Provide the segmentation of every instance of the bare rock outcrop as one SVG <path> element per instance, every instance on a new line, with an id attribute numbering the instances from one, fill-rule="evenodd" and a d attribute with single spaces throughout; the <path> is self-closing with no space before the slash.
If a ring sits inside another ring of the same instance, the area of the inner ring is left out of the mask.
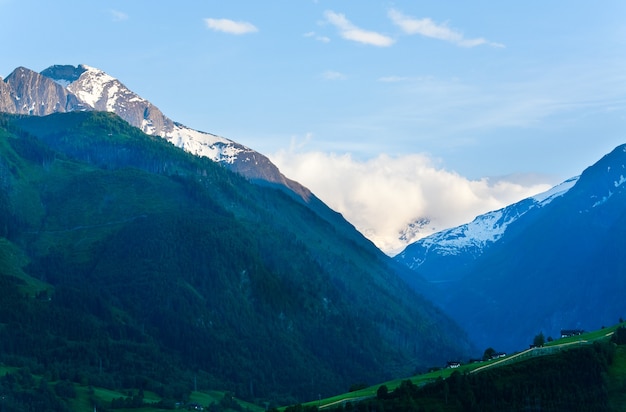
<path id="1" fill-rule="evenodd" d="M 10 97 L 14 104 L 14 113 L 32 115 L 42 116 L 58 112 L 65 112 L 74 110 L 80 106 L 78 100 L 62 86 L 51 79 L 29 69 L 23 67 L 19 67 L 12 72 L 6 79 L 6 84 L 9 88 L 10 92 Z"/>
<path id="2" fill-rule="evenodd" d="M 0 112 L 14 113 L 16 109 L 14 100 L 11 95 L 11 89 L 9 85 L 5 83 L 5 81 L 0 78 Z"/>

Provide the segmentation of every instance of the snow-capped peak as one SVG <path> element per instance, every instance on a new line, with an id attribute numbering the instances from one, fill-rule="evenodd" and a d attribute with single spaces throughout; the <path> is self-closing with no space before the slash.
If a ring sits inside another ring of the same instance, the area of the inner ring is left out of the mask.
<path id="1" fill-rule="evenodd" d="M 528 211 L 525 208 L 513 210 L 506 208 L 489 212 L 475 218 L 472 222 L 436 233 L 420 240 L 421 245 L 427 249 L 435 246 L 440 254 L 457 254 L 463 249 L 469 247 L 481 248 L 488 244 L 497 241 L 504 233 L 507 227 L 514 221 Z"/>
<path id="2" fill-rule="evenodd" d="M 67 89 L 77 96 L 83 102 L 93 109 L 114 112 L 116 112 L 116 106 L 124 106 L 124 100 L 134 100 L 144 102 L 146 100 L 141 98 L 127 88 L 115 78 L 101 70 L 85 65 L 79 65 L 79 68 L 84 70 L 78 79 L 68 85 Z"/>
<path id="3" fill-rule="evenodd" d="M 147 134 L 161 137 L 187 152 L 225 164 L 229 169 L 250 179 L 278 184 L 292 190 L 308 202 L 311 192 L 298 183 L 286 178 L 267 157 L 249 148 L 228 139 L 189 128 L 173 121 L 164 115 L 159 108 L 130 90 L 116 78 L 95 67 L 82 64 L 77 66 L 69 65 L 53 65 L 38 73 L 24 67 L 18 67 L 8 76 L 7 81 L 1 80 L 0 84 L 3 88 L 2 95 L 6 99 L 0 99 L 0 110 L 10 113 L 44 116 L 54 113 L 88 110 L 113 112 L 131 125 L 138 128 Z"/>
<path id="4" fill-rule="evenodd" d="M 195 130 L 174 122 L 162 114 L 160 110 L 145 99 L 136 94 L 129 89 L 116 78 L 99 69 L 81 63 L 73 74 L 80 73 L 78 77 L 69 82 L 66 88 L 88 107 L 94 110 L 113 112 L 147 134 L 161 136 L 175 145 L 195 155 L 209 158 L 217 162 L 234 163 L 241 152 L 250 150 L 228 139 L 211 134 Z M 54 79 L 66 82 L 71 79 Z"/>
<path id="5" fill-rule="evenodd" d="M 407 257 L 412 252 L 406 252 L 414 246 L 418 246 L 422 250 L 424 255 L 429 252 L 434 252 L 439 255 L 454 255 L 472 250 L 471 254 L 478 255 L 482 253 L 482 249 L 500 239 L 510 225 L 531 210 L 538 207 L 543 207 L 564 194 L 575 185 L 579 178 L 578 176 L 567 180 L 547 191 L 525 199 L 509 206 L 477 216 L 472 222 L 438 232 L 421 239 L 408 247 L 399 255 Z M 423 258 L 415 257 L 410 267 L 417 267 L 423 263 Z"/>

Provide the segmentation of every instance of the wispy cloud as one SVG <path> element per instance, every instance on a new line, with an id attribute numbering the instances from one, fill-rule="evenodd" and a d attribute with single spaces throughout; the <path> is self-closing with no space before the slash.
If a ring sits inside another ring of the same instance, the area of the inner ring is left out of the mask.
<path id="1" fill-rule="evenodd" d="M 252 24 L 248 22 L 240 21 L 236 21 L 228 19 L 223 19 L 205 18 L 204 21 L 207 27 L 212 30 L 226 33 L 230 34 L 239 35 L 251 33 L 258 32 L 258 28 Z"/>
<path id="2" fill-rule="evenodd" d="M 323 73 L 322 72 L 322 77 L 326 80 L 344 80 L 348 77 L 346 75 L 340 72 L 329 70 L 328 70 Z"/>
<path id="3" fill-rule="evenodd" d="M 330 42 L 330 38 L 326 37 L 327 36 L 318 35 L 317 33 L 313 32 L 308 32 L 304 34 L 304 37 L 312 38 L 316 40 L 321 42 L 326 43 Z"/>
<path id="4" fill-rule="evenodd" d="M 378 81 L 388 83 L 392 83 L 408 81 L 409 79 L 408 77 L 398 76 L 386 76 L 378 78 Z"/>
<path id="5" fill-rule="evenodd" d="M 390 47 L 395 41 L 391 37 L 372 31 L 365 30 L 358 27 L 353 24 L 342 14 L 328 10 L 325 13 L 326 20 L 337 28 L 344 39 L 354 41 L 365 44 L 381 47 Z"/>
<path id="6" fill-rule="evenodd" d="M 466 38 L 463 33 L 455 29 L 451 28 L 445 23 L 438 24 L 429 18 L 425 18 L 419 19 L 407 16 L 395 9 L 391 9 L 388 13 L 389 18 L 406 34 L 419 34 L 423 36 L 438 39 L 452 43 L 458 46 L 470 48 L 482 45 L 486 45 L 501 48 L 505 45 L 489 41 L 481 37 L 477 38 Z"/>
<path id="7" fill-rule="evenodd" d="M 108 11 L 112 17 L 113 21 L 118 22 L 128 20 L 129 16 L 125 13 L 117 10 L 112 9 Z"/>
<path id="8" fill-rule="evenodd" d="M 368 160 L 358 160 L 347 154 L 341 155 L 318 152 L 298 152 L 293 150 L 280 152 L 270 156 L 272 161 L 287 175 L 305 185 L 333 209 L 341 213 L 365 235 L 388 254 L 396 254 L 410 242 L 440 230 L 469 222 L 477 215 L 497 209 L 550 188 L 550 184 L 543 183 L 536 178 L 525 182 L 518 177 L 494 181 L 487 179 L 472 180 L 437 166 L 437 162 L 426 154 L 412 154 L 393 157 L 383 154 Z M 404 240 L 399 239 L 409 224 L 423 218 L 429 219 L 430 223 L 411 238 Z M 297 145 L 297 149 L 303 149 L 303 145 Z M 307 134 L 306 142 L 312 137 Z"/>

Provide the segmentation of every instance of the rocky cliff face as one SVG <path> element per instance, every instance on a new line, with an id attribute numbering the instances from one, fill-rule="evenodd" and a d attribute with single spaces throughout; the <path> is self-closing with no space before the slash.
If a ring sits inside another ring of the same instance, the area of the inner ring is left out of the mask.
<path id="1" fill-rule="evenodd" d="M 13 113 L 16 111 L 14 99 L 11 96 L 11 89 L 9 85 L 5 83 L 5 81 L 0 78 L 0 111 L 5 112 Z"/>
<path id="2" fill-rule="evenodd" d="M 80 65 L 77 67 L 69 65 L 53 65 L 46 69 L 41 72 L 40 74 L 46 77 L 53 79 L 63 86 L 66 87 L 72 82 L 79 79 L 82 73 L 86 70 L 84 66 Z"/>
<path id="3" fill-rule="evenodd" d="M 113 112 L 132 125 L 140 129 L 147 134 L 160 136 L 186 151 L 202 157 L 207 157 L 252 180 L 275 184 L 293 191 L 306 201 L 311 196 L 310 191 L 295 181 L 287 179 L 267 157 L 249 148 L 228 139 L 189 128 L 170 119 L 162 113 L 160 109 L 147 100 L 133 92 L 117 79 L 98 69 L 84 65 L 54 65 L 38 73 L 23 67 L 18 68 L 8 76 L 5 82 L 0 82 L 0 111 L 11 113 L 42 116 L 53 113 L 80 110 L 89 110 Z"/>
<path id="4" fill-rule="evenodd" d="M 78 99 L 60 85 L 50 79 L 24 67 L 19 67 L 10 74 L 6 80 L 6 84 L 11 92 L 9 93 L 10 97 L 14 104 L 14 112 L 18 114 L 22 114 L 42 116 L 58 112 L 63 112 L 75 110 L 81 108 Z"/>

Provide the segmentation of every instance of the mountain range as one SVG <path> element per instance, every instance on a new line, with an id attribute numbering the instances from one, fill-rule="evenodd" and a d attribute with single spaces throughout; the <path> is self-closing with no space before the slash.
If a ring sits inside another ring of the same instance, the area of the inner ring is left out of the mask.
<path id="1" fill-rule="evenodd" d="M 375 382 L 475 354 L 477 348 L 493 347 L 500 351 L 520 350 L 538 334 L 558 338 L 562 329 L 592 329 L 611 324 L 626 314 L 626 264 L 622 257 L 626 226 L 626 146 L 619 146 L 595 164 L 547 192 L 477 217 L 470 223 L 433 234 L 414 243 L 391 260 L 305 187 L 287 178 L 263 155 L 228 139 L 195 130 L 170 120 L 156 107 L 101 70 L 81 65 L 53 66 L 39 73 L 20 67 L 0 83 L 0 131 L 0 294 L 0 361 L 48 371 L 54 376 L 116 388 L 144 386 L 169 396 L 188 390 L 191 379 L 206 388 L 225 387 L 248 399 L 280 399 L 283 404 L 317 397 L 359 381 Z M 420 219 L 409 228 L 414 231 L 429 221 Z M 172 377 L 187 384 L 171 385 Z"/>
<path id="2" fill-rule="evenodd" d="M 524 342 L 532 343 L 533 337 L 541 332 L 547 337 L 559 337 L 562 329 L 594 329 L 614 323 L 626 314 L 626 261 L 622 257 L 626 228 L 626 145 L 621 145 L 585 170 L 581 175 L 567 180 L 549 191 L 477 217 L 472 222 L 431 235 L 408 246 L 394 258 L 414 270 L 421 288 L 424 278 L 439 289 L 436 300 L 443 310 L 463 326 L 478 345 L 508 351 L 520 349 Z"/>
<path id="3" fill-rule="evenodd" d="M 356 383 L 381 381 L 469 355 L 474 350 L 464 331 L 440 310 L 401 280 L 411 271 L 380 251 L 351 225 L 302 186 L 285 178 L 260 154 L 228 140 L 190 129 L 167 119 L 156 108 L 101 71 L 85 66 L 53 66 L 40 74 L 19 67 L 0 84 L 0 156 L 0 363 L 24 367 L 53 381 L 66 380 L 112 389 L 141 388 L 176 400 L 195 387 L 229 389 L 242 398 L 287 404 L 327 395 Z"/>

